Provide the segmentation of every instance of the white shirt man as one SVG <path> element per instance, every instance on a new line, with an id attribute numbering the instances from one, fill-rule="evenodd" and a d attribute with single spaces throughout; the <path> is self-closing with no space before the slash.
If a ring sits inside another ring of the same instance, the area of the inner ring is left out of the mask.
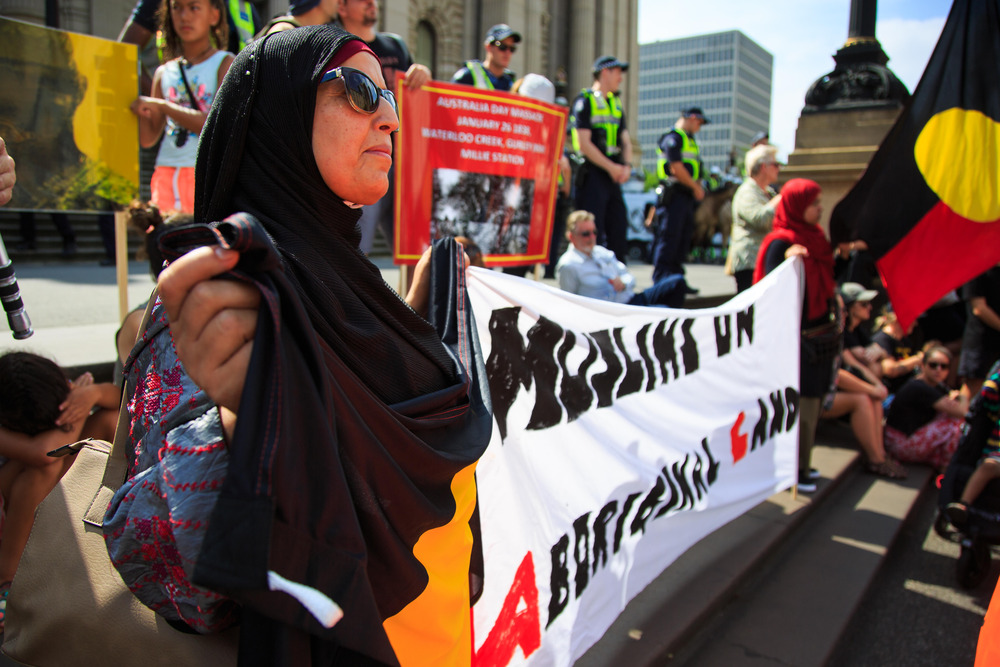
<path id="1" fill-rule="evenodd" d="M 568 217 L 566 235 L 571 245 L 556 264 L 556 276 L 561 289 L 579 295 L 606 301 L 636 305 L 682 307 L 688 288 L 683 275 L 673 275 L 660 281 L 643 292 L 634 293 L 635 278 L 623 263 L 617 260 L 613 252 L 596 243 L 597 230 L 593 215 L 585 211 L 576 211 Z"/>

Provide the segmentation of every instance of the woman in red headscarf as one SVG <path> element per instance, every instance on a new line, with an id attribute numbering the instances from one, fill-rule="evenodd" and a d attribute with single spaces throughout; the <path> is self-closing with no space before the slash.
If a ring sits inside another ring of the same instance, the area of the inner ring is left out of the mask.
<path id="1" fill-rule="evenodd" d="M 810 467 L 811 451 L 824 397 L 830 392 L 834 383 L 834 370 L 841 343 L 842 329 L 836 309 L 833 250 L 820 224 L 822 210 L 820 185 L 808 179 L 792 179 L 781 189 L 781 199 L 776 209 L 772 232 L 762 241 L 753 278 L 755 283 L 788 258 L 798 256 L 804 263 L 805 281 L 800 358 L 800 424 L 798 489 L 810 493 L 816 489 L 814 481 L 819 474 Z M 866 452 L 871 462 L 885 461 L 884 452 Z"/>
<path id="2" fill-rule="evenodd" d="M 822 212 L 820 185 L 808 179 L 792 179 L 781 189 L 781 199 L 776 209 L 772 231 L 762 242 L 754 275 L 755 283 L 788 258 L 798 256 L 804 263 L 805 283 L 800 354 L 800 425 L 798 490 L 808 492 L 815 491 L 818 473 L 810 467 L 810 457 L 817 424 L 823 410 L 825 396 L 857 398 L 850 410 L 852 426 L 867 457 L 869 471 L 889 477 L 905 477 L 905 470 L 896 462 L 886 455 L 880 437 L 874 437 L 874 429 L 881 437 L 881 420 L 868 396 L 856 396 L 846 388 L 834 394 L 836 363 L 842 344 L 843 325 L 834 296 L 835 288 L 833 250 L 820 224 Z"/>

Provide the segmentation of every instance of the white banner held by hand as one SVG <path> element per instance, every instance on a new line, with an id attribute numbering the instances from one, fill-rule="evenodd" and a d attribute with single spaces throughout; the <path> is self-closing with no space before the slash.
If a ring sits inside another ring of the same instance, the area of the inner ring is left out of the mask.
<path id="1" fill-rule="evenodd" d="M 787 262 L 756 286 L 716 309 L 678 310 L 613 304 L 571 295 L 541 284 L 485 270 L 470 269 L 469 289 L 486 360 L 495 417 L 494 437 L 477 470 L 485 567 L 485 592 L 474 607 L 475 665 L 570 665 L 602 636 L 628 602 L 691 545 L 775 493 L 793 485 L 796 476 L 801 262 Z"/>

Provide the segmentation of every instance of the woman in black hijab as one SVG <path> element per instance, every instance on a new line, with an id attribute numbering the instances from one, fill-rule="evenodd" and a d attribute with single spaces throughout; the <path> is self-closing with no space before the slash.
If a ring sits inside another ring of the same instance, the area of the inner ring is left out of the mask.
<path id="1" fill-rule="evenodd" d="M 196 170 L 196 218 L 211 225 L 173 232 L 165 244 L 179 256 L 159 277 L 161 303 L 132 355 L 127 396 L 135 385 L 133 427 L 137 457 L 130 472 L 136 480 L 145 465 L 155 466 L 187 420 L 217 419 L 227 445 L 229 461 L 190 575 L 193 583 L 230 596 L 241 604 L 240 665 L 408 664 L 414 655 L 443 664 L 465 664 L 472 654 L 469 606 L 481 586 L 474 468 L 489 439 L 491 418 L 481 356 L 464 287 L 464 258 L 453 243 L 422 260 L 405 304 L 358 249 L 360 205 L 373 203 L 385 193 L 397 115 L 376 57 L 359 39 L 330 25 L 286 31 L 262 38 L 239 54 L 221 88 L 202 133 Z M 171 336 L 184 367 L 178 384 L 192 381 L 211 399 L 210 408 L 196 407 L 201 393 L 181 397 L 150 419 L 150 386 L 160 390 L 176 378 L 156 366 L 156 355 L 142 347 L 164 346 Z M 105 525 L 106 536 L 122 524 L 138 485 L 118 492 Z M 155 424 L 144 437 L 142 419 Z"/>

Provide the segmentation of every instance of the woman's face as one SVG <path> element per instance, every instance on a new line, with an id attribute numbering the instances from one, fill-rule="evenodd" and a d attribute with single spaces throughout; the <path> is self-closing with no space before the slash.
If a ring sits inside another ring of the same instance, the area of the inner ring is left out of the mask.
<path id="1" fill-rule="evenodd" d="M 849 311 L 853 322 L 863 322 L 870 319 L 872 310 L 872 301 L 857 301 L 851 304 Z"/>
<path id="2" fill-rule="evenodd" d="M 927 356 L 923 361 L 923 371 L 925 376 L 932 382 L 937 384 L 945 382 L 949 373 L 950 367 L 950 361 L 947 357 L 940 353 L 934 352 Z"/>
<path id="3" fill-rule="evenodd" d="M 819 224 L 822 213 L 821 196 L 818 194 L 811 204 L 806 207 L 803 213 L 803 220 L 810 224 Z"/>
<path id="4" fill-rule="evenodd" d="M 336 194 L 347 202 L 366 205 L 374 203 L 384 195 L 388 187 L 388 172 L 392 162 L 391 133 L 398 128 L 398 118 L 388 101 L 380 97 L 378 110 L 372 114 L 359 113 L 350 104 L 346 96 L 344 79 L 335 79 L 319 85 L 317 94 L 312 135 L 312 146 L 317 165 L 325 183 Z M 354 55 L 342 63 L 341 67 L 352 67 L 369 76 L 382 89 L 385 84 L 378 61 L 369 53 L 363 52 Z"/>

